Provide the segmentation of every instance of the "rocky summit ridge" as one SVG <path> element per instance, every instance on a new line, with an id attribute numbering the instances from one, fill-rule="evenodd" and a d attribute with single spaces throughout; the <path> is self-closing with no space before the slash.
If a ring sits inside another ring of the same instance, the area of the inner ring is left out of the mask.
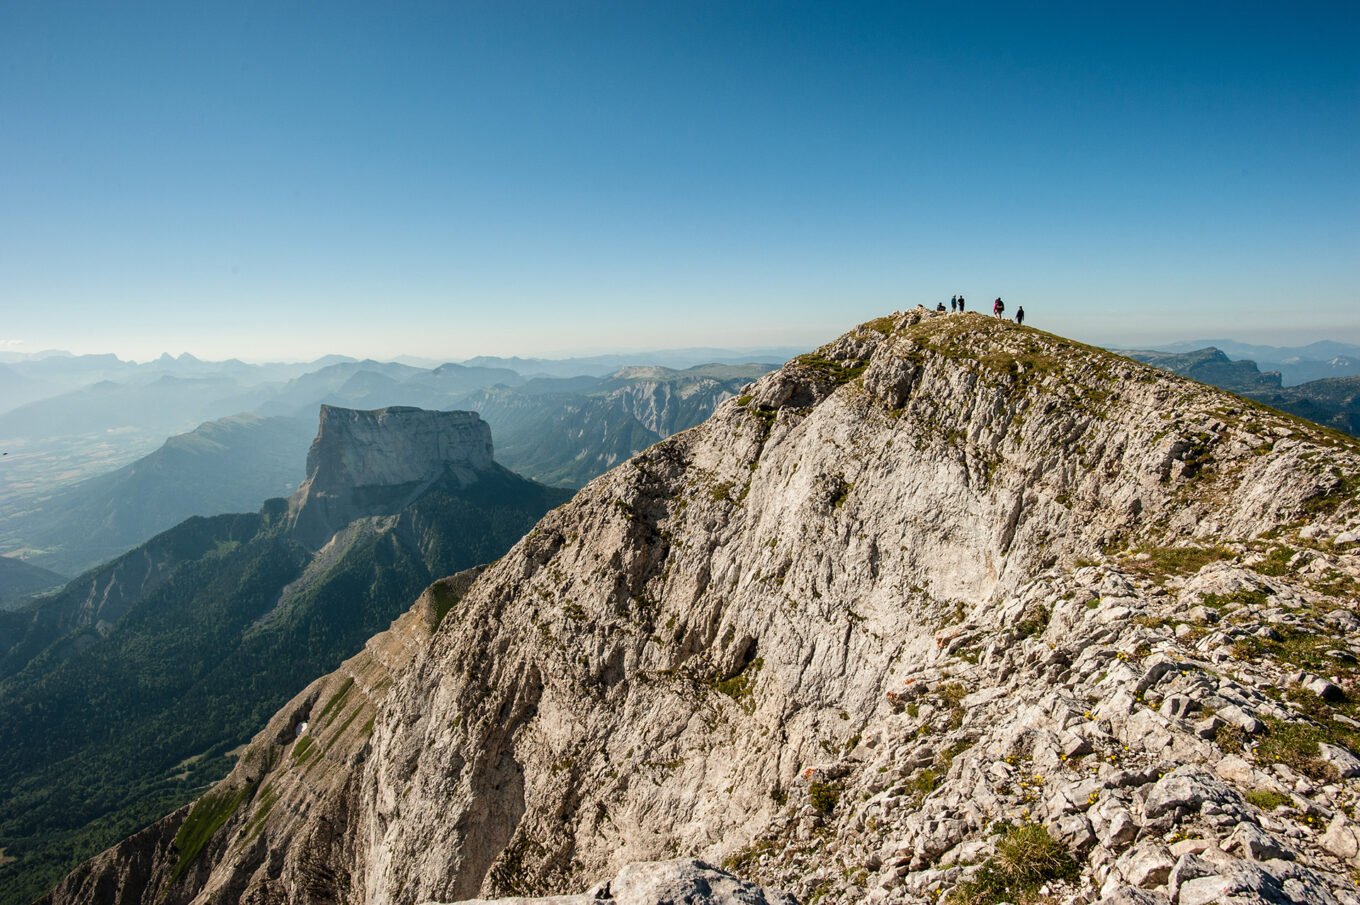
<path id="1" fill-rule="evenodd" d="M 724 864 L 737 893 L 685 901 L 775 901 L 779 888 L 809 902 L 1355 903 L 1360 855 L 1360 555 L 1360 447 L 1346 437 L 1112 354 L 981 315 L 935 315 L 920 309 L 875 320 L 759 379 L 700 426 L 665 440 L 589 484 L 490 567 L 438 582 L 361 655 L 299 694 L 250 744 L 230 776 L 198 801 L 80 867 L 47 902 L 411 903 L 576 894 L 635 865 L 683 856 Z"/>

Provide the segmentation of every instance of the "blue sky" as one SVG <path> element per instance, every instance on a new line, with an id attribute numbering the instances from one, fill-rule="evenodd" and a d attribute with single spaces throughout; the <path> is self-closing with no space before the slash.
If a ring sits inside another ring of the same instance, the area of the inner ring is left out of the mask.
<path id="1" fill-rule="evenodd" d="M 1360 338 L 1360 7 L 1357 3 L 892 3 L 708 2 L 224 3 L 9 2 L 0 6 L 0 344 L 26 351 L 52 346 L 140 357 L 187 350 L 203 357 L 304 358 L 328 352 L 368 355 L 556 354 L 689 345 L 750 346 L 821 342 L 863 318 L 964 292 L 978 306 L 998 295 L 1026 307 L 1032 324 L 1094 342 L 1136 344 L 1204 335 L 1280 343 Z"/>

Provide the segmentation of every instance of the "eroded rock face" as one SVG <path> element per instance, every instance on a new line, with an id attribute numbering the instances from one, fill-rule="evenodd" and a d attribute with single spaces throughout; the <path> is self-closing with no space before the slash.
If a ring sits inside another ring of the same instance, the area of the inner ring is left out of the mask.
<path id="1" fill-rule="evenodd" d="M 693 859 L 680 859 L 662 862 L 641 862 L 628 865 L 614 879 L 599 884 L 587 893 L 576 895 L 465 900 L 452 905 L 604 905 L 754 905 L 796 905 L 796 899 L 784 893 L 772 892 L 742 880 L 725 871 Z"/>
<path id="2" fill-rule="evenodd" d="M 1356 902 L 1342 859 L 1355 857 L 1345 822 L 1320 846 L 1307 822 L 1355 812 L 1360 787 L 1318 756 L 1303 776 L 1260 742 L 1278 721 L 1316 728 L 1330 702 L 1285 698 L 1297 665 L 1298 638 L 1330 624 L 1338 651 L 1360 650 L 1360 638 L 1326 615 L 1353 606 L 1360 564 L 1352 554 L 1306 540 L 1360 527 L 1355 485 L 1360 456 L 1353 443 L 1125 359 L 978 315 L 937 317 L 919 311 L 877 320 L 759 380 L 699 427 L 662 442 L 588 485 L 451 601 L 436 633 L 392 674 L 363 736 L 321 797 L 306 764 L 268 753 L 280 743 L 263 733 L 244 762 L 270 765 L 258 776 L 241 767 L 222 787 L 298 790 L 287 820 L 252 791 L 224 824 L 192 880 L 155 891 L 170 903 L 397 903 L 573 893 L 628 865 L 685 854 L 731 865 L 739 876 L 824 902 L 928 902 L 975 877 L 1014 828 L 1033 823 L 1082 861 L 1052 884 L 1059 901 L 1158 901 L 1220 889 L 1267 890 L 1299 901 Z M 1325 678 L 1350 696 L 1356 675 L 1339 655 Z M 322 752 L 337 745 L 328 727 L 315 736 Z"/>
<path id="3" fill-rule="evenodd" d="M 399 407 L 362 411 L 322 405 L 318 433 L 307 455 L 307 477 L 289 502 L 294 534 L 303 543 L 315 547 L 356 518 L 400 507 L 393 500 L 413 496 L 450 471 L 465 485 L 493 466 L 493 447 L 489 426 L 474 412 L 448 412 Z"/>

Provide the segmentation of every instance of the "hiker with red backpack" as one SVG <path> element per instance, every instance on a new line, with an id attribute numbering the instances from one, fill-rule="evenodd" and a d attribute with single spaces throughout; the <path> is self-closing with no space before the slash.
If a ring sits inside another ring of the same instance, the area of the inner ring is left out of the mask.
<path id="1" fill-rule="evenodd" d="M 1000 319 L 1004 313 L 1005 307 L 1002 299 L 998 297 L 995 301 L 993 307 L 993 311 L 995 316 Z"/>

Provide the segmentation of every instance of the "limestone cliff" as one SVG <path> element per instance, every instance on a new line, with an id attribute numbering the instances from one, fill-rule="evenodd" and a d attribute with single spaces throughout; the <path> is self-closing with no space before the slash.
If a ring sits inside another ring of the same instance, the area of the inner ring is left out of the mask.
<path id="1" fill-rule="evenodd" d="M 188 814 L 197 827 L 159 856 L 188 866 L 139 872 L 147 898 L 170 903 L 412 903 L 517 894 L 577 893 L 630 863 L 684 855 L 724 861 L 741 875 L 823 902 L 1002 902 L 1044 894 L 1057 901 L 1359 903 L 1350 872 L 1360 865 L 1359 618 L 1353 613 L 1360 584 L 1360 450 L 1351 440 L 1129 360 L 981 315 L 936 316 L 919 310 L 876 320 L 762 378 L 698 427 L 660 443 L 590 484 L 464 589 L 426 595 L 444 618 L 356 711 L 310 692 L 259 735 L 236 771 Z M 50 900 L 66 904 L 101 883 L 129 882 L 132 840 L 85 868 Z M 306 720 L 310 746 L 282 730 Z M 167 818 L 160 844 L 174 835 L 179 815 Z"/>
<path id="2" fill-rule="evenodd" d="M 303 544 L 318 546 L 354 519 L 400 508 L 399 497 L 413 498 L 433 482 L 450 473 L 463 485 L 475 482 L 478 474 L 494 468 L 490 428 L 475 412 L 447 412 L 401 407 L 364 411 L 322 405 L 318 432 L 307 455 L 307 477 L 289 502 L 294 535 Z"/>

